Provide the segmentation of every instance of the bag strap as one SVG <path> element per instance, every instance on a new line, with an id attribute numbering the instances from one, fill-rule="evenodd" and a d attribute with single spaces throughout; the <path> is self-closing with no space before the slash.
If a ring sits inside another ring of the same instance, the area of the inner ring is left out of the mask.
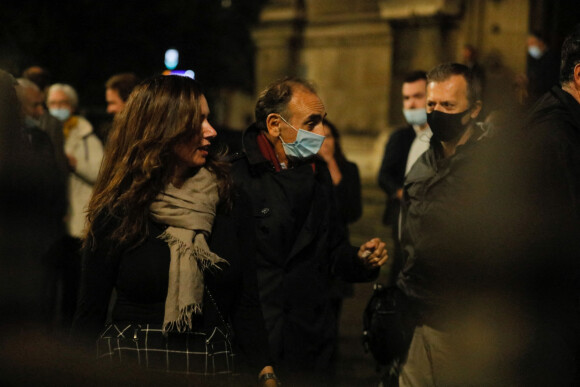
<path id="1" fill-rule="evenodd" d="M 215 308 L 218 316 L 221 321 L 222 325 L 226 328 L 228 332 L 227 331 L 228 336 L 232 336 L 232 330 L 230 326 L 231 325 L 227 323 L 220 310 L 217 303 L 213 297 L 207 286 L 204 287 L 204 288 Z"/>

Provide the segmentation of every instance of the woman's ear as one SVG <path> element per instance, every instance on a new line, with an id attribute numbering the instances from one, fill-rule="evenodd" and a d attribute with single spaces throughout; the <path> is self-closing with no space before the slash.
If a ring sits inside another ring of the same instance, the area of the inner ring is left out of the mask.
<path id="1" fill-rule="evenodd" d="M 280 116 L 276 113 L 272 113 L 267 116 L 266 120 L 266 124 L 268 132 L 273 138 L 275 138 L 279 137 L 280 133 L 280 126 L 281 120 Z"/>

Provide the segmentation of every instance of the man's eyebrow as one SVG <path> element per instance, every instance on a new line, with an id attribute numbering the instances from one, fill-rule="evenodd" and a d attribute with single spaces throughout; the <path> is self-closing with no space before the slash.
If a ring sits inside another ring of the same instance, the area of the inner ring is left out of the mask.
<path id="1" fill-rule="evenodd" d="M 325 116 L 326 116 L 326 112 L 324 115 L 324 116 L 320 114 L 312 114 L 308 116 L 306 121 L 322 121 Z"/>

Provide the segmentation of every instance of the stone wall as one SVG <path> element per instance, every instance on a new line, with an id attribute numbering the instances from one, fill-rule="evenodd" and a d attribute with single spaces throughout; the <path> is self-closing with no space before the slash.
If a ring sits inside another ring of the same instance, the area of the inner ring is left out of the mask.
<path id="1" fill-rule="evenodd" d="M 442 61 L 460 61 L 463 44 L 470 43 L 479 49 L 482 63 L 501 63 L 512 72 L 524 72 L 526 55 L 525 40 L 528 27 L 529 0 L 356 0 L 272 0 L 264 6 L 259 25 L 252 31 L 256 47 L 256 95 L 272 81 L 286 75 L 297 75 L 313 80 L 326 106 L 329 119 L 333 121 L 342 133 L 343 148 L 348 157 L 359 165 L 363 179 L 375 181 L 385 143 L 393 129 L 404 123 L 400 94 L 402 78 L 407 71 L 415 69 L 428 70 Z"/>

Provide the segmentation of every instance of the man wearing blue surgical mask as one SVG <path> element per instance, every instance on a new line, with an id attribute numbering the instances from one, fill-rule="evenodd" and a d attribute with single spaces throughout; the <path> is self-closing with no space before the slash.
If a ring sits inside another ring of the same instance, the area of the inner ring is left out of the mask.
<path id="1" fill-rule="evenodd" d="M 390 273 L 392 274 L 388 282 L 392 282 L 400 269 L 402 258 L 399 240 L 399 218 L 405 174 L 409 171 L 419 156 L 429 148 L 429 142 L 432 134 L 427 122 L 426 105 L 426 91 L 427 75 L 425 71 L 417 70 L 407 74 L 403 80 L 402 89 L 403 113 L 408 125 L 394 131 L 390 136 L 385 148 L 378 179 L 379 186 L 387 195 L 385 210 L 383 216 L 383 224 L 390 226 L 394 249 L 391 255 L 392 260 Z"/>
<path id="2" fill-rule="evenodd" d="M 255 250 L 246 252 L 257 266 L 257 281 L 264 318 L 269 335 L 270 348 L 277 373 L 283 384 L 329 386 L 335 385 L 332 368 L 337 332 L 331 296 L 331 279 L 335 276 L 350 282 L 373 281 L 378 275 L 379 268 L 387 259 L 385 244 L 377 237 L 357 247 L 350 245 L 335 199 L 331 176 L 325 162 L 317 155 L 324 138 L 323 120 L 326 115 L 325 106 L 310 83 L 296 78 L 286 78 L 275 82 L 261 93 L 255 108 L 256 122 L 243 132 L 242 143 L 243 152 L 234 158 L 232 169 L 235 192 L 232 214 L 234 219 L 255 243 Z M 242 206 L 247 206 L 248 217 L 239 216 Z M 223 227 L 218 218 L 214 227 Z"/>

